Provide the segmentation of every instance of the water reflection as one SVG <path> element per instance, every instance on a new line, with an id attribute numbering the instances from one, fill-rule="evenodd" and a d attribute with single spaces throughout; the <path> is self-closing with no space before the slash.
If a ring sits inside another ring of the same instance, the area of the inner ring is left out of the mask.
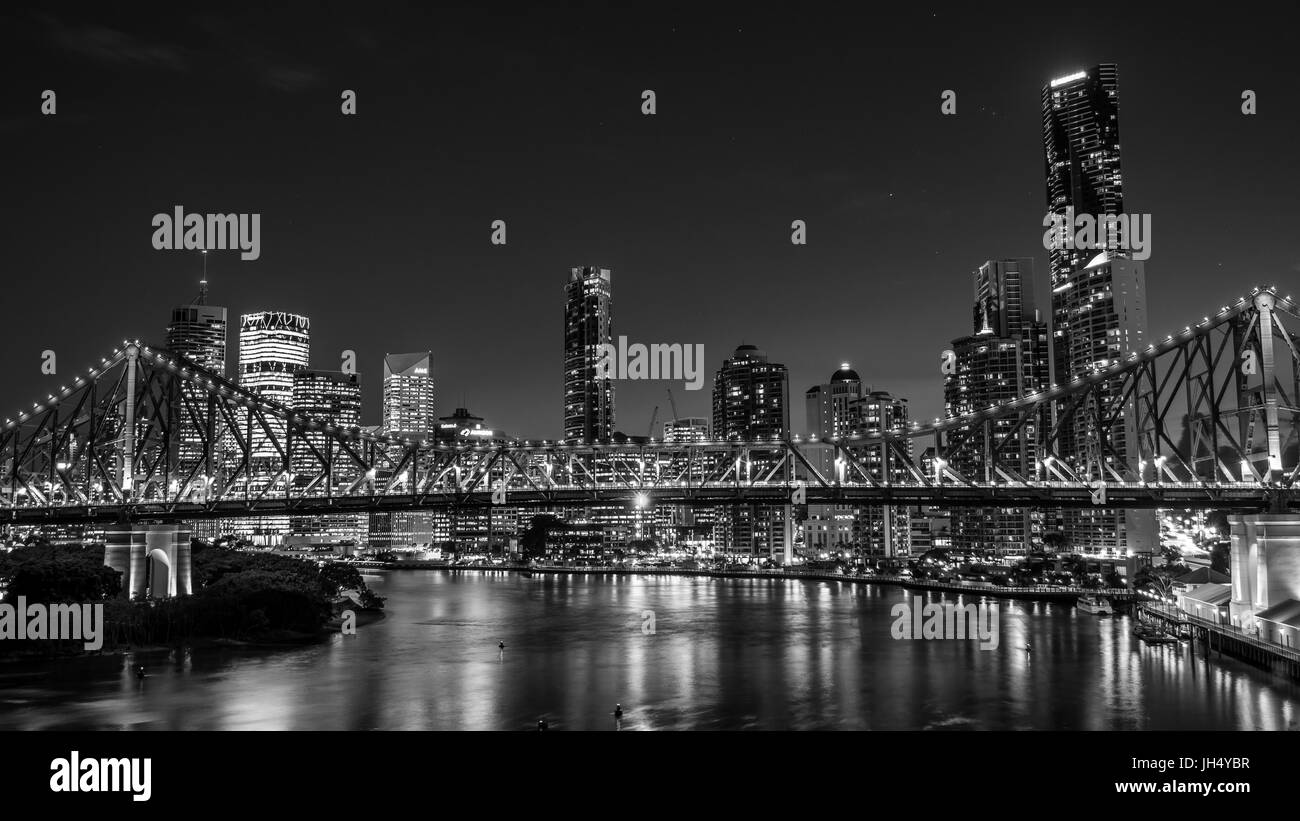
<path id="1" fill-rule="evenodd" d="M 740 729 L 1296 729 L 1300 692 L 1295 685 L 1227 658 L 1208 661 L 1185 645 L 1146 648 L 1131 635 L 1128 618 L 1095 617 L 1055 603 L 1000 602 L 999 647 L 981 651 L 976 641 L 893 640 L 891 607 L 919 595 L 896 588 L 817 581 L 648 577 L 473 575 L 410 571 L 367 577 L 389 601 L 389 618 L 321 644 L 287 649 L 223 649 L 0 665 L 0 727 L 32 729 L 534 729 L 544 719 L 551 730 Z M 654 611 L 653 633 L 646 629 L 645 611 Z M 139 664 L 149 672 L 143 680 L 132 673 Z M 921 595 L 924 602 L 944 601 L 933 593 Z"/>

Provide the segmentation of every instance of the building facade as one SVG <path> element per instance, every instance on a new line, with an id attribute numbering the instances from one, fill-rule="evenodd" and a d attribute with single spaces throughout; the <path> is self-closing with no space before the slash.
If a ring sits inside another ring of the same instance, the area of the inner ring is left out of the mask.
<path id="1" fill-rule="evenodd" d="M 1052 382 L 1063 385 L 1123 358 L 1146 345 L 1147 329 L 1145 273 L 1141 262 L 1132 259 L 1115 234 L 1102 232 L 1093 247 L 1073 247 L 1069 244 L 1049 243 L 1050 282 L 1052 291 Z M 1073 232 L 1073 218 L 1086 214 L 1094 219 L 1126 213 L 1120 155 L 1118 74 L 1114 64 L 1102 64 L 1052 80 L 1042 90 L 1043 137 L 1048 218 L 1062 219 Z M 1061 401 L 1054 410 L 1058 427 L 1057 454 L 1076 476 L 1095 481 L 1117 481 L 1124 478 L 1123 462 L 1137 456 L 1135 402 L 1129 401 L 1106 432 L 1097 428 L 1097 407 L 1077 407 Z M 1155 511 L 1064 511 L 1062 518 L 1065 539 L 1070 550 L 1107 555 L 1146 554 L 1159 550 Z M 1102 393 L 1106 404 L 1119 390 L 1119 378 Z"/>
<path id="2" fill-rule="evenodd" d="M 944 377 L 945 411 L 948 416 L 963 415 L 1047 389 L 1050 383 L 1050 358 L 1048 330 L 1034 303 L 1032 259 L 988 260 L 974 272 L 973 334 L 952 341 L 956 371 Z M 948 467 L 970 480 L 980 482 L 1041 479 L 1044 436 L 1049 434 L 1050 414 L 1044 408 L 1036 418 L 1021 426 L 1017 417 L 996 418 L 987 427 L 956 432 L 965 444 Z M 965 553 L 988 552 L 1010 555 L 1027 553 L 1043 537 L 1044 513 L 1026 508 L 960 508 L 950 511 L 952 547 Z M 1004 442 L 995 461 L 986 457 L 993 442 Z"/>
<path id="3" fill-rule="evenodd" d="M 612 344 L 612 306 L 611 273 L 609 269 L 596 267 L 576 267 L 571 269 L 565 291 L 566 295 L 564 334 L 564 438 L 574 440 L 601 440 L 611 438 L 615 425 L 613 379 L 597 377 L 597 359 L 604 345 Z"/>
<path id="4" fill-rule="evenodd" d="M 788 370 L 785 365 L 771 362 L 763 351 L 752 345 L 741 345 L 715 374 L 712 401 L 713 439 L 752 442 L 786 438 L 789 434 Z M 792 557 L 787 551 L 793 548 L 792 518 L 789 506 L 769 506 L 749 504 L 728 506 L 718 510 L 719 523 L 715 538 L 725 551 L 761 558 L 789 561 Z M 761 474 L 778 456 L 776 451 L 767 452 L 756 446 L 741 469 L 746 472 L 741 481 Z"/>

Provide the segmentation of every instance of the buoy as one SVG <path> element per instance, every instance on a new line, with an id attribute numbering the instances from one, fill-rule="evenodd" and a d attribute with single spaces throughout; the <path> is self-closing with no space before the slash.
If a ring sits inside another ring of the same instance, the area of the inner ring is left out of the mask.
<path id="1" fill-rule="evenodd" d="M 143 666 L 138 666 L 136 672 L 137 678 L 143 679 L 146 675 L 145 670 Z"/>
<path id="2" fill-rule="evenodd" d="M 537 724 L 538 731 L 544 731 L 548 729 L 548 724 L 544 719 L 538 721 Z"/>
<path id="3" fill-rule="evenodd" d="M 621 718 L 623 711 L 620 704 L 616 704 L 616 708 L 615 709 L 614 714 L 616 718 Z"/>
<path id="4" fill-rule="evenodd" d="M 505 650 L 505 645 L 503 641 L 499 642 L 499 649 Z"/>

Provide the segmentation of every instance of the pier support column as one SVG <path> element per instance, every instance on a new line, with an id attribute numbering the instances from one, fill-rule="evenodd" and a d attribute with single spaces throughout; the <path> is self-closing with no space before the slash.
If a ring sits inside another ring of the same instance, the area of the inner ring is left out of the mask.
<path id="1" fill-rule="evenodd" d="M 1246 628 L 1254 625 L 1254 614 L 1290 599 L 1300 599 L 1300 514 L 1252 514 L 1229 516 L 1231 552 L 1232 597 L 1230 601 L 1230 617 L 1233 624 Z"/>
<path id="2" fill-rule="evenodd" d="M 105 565 L 122 573 L 122 597 L 133 598 L 142 595 L 153 598 L 191 594 L 191 546 L 189 529 L 175 524 L 134 524 L 109 528 L 106 533 Z"/>

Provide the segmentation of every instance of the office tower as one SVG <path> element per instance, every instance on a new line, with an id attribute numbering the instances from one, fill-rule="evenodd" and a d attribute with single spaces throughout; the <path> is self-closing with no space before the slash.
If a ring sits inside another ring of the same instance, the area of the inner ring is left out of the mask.
<path id="1" fill-rule="evenodd" d="M 431 351 L 400 354 L 387 354 L 384 361 L 383 394 L 383 417 L 382 426 L 389 434 L 412 438 L 424 438 L 430 436 L 435 424 L 434 397 L 434 384 L 430 365 Z"/>
<path id="2" fill-rule="evenodd" d="M 192 303 L 173 308 L 166 334 L 166 346 L 171 352 L 182 356 L 198 366 L 218 376 L 225 376 L 227 321 L 227 308 L 207 305 L 207 281 L 200 281 L 199 295 Z M 206 429 L 207 402 L 205 388 L 186 384 L 182 390 L 195 417 L 192 421 L 187 414 L 182 414 L 184 422 L 179 440 L 177 466 L 187 476 L 196 462 L 202 461 L 204 452 L 202 430 Z M 213 453 L 213 465 L 200 468 L 201 475 L 212 475 L 220 466 L 219 453 Z M 196 484 L 195 491 L 201 491 L 201 487 Z"/>
<path id="3" fill-rule="evenodd" d="M 788 371 L 784 364 L 770 363 L 766 354 L 753 345 L 741 345 L 715 374 L 713 394 L 713 435 L 715 439 L 748 441 L 786 436 L 789 430 Z"/>
<path id="4" fill-rule="evenodd" d="M 1092 265 L 1071 273 L 1064 281 L 1055 301 L 1074 318 L 1072 330 L 1061 340 L 1055 357 L 1065 368 L 1056 378 L 1058 385 L 1125 360 L 1130 353 L 1143 351 L 1148 343 L 1144 268 L 1141 262 L 1120 258 L 1096 260 Z M 1141 452 L 1137 426 L 1136 398 L 1123 396 L 1123 379 L 1104 380 L 1092 396 L 1065 419 L 1070 431 L 1069 448 L 1061 457 L 1076 476 L 1094 481 L 1118 481 L 1127 474 L 1125 467 L 1152 456 Z M 1066 543 L 1079 551 L 1121 555 L 1159 552 L 1158 531 L 1155 510 L 1095 510 L 1086 509 L 1064 513 Z M 1115 411 L 1121 401 L 1122 412 Z M 1112 421 L 1100 421 L 1109 415 Z"/>
<path id="5" fill-rule="evenodd" d="M 310 322 L 307 317 L 286 312 L 266 311 L 241 315 L 239 373 L 239 384 L 268 399 L 287 407 L 292 407 L 293 379 L 295 373 L 308 367 L 310 340 Z"/>
<path id="6" fill-rule="evenodd" d="M 1119 139 L 1117 67 L 1113 64 L 1101 64 L 1050 81 L 1042 90 L 1043 131 L 1048 212 L 1065 218 L 1069 215 L 1121 214 L 1124 208 Z M 1082 267 L 1098 253 L 1097 249 L 1075 248 L 1054 248 L 1049 253 L 1052 288 L 1057 288 L 1065 276 Z"/>
<path id="7" fill-rule="evenodd" d="M 358 375 L 332 371 L 300 370 L 292 374 L 291 405 L 294 411 L 313 421 L 343 429 L 359 428 L 361 412 L 361 392 Z M 293 483 L 300 491 L 310 487 L 313 493 L 323 494 L 329 488 L 336 492 L 344 491 L 361 476 L 359 468 L 340 452 L 333 437 L 323 430 L 308 429 L 300 440 L 295 437 L 293 457 Z M 303 517 L 290 517 L 286 545 L 329 545 L 356 544 L 366 536 L 366 513 L 328 513 Z M 322 465 L 321 457 L 330 461 L 330 469 Z"/>
<path id="8" fill-rule="evenodd" d="M 947 416 L 960 416 L 1048 388 L 1050 365 L 1047 325 L 1040 318 L 1033 299 L 1033 267 L 1031 259 L 988 260 L 974 272 L 973 334 L 952 341 L 957 370 L 944 379 L 945 408 Z M 989 426 L 955 432 L 965 443 L 948 467 L 969 480 L 981 483 L 1042 478 L 1040 461 L 1045 454 L 1042 447 L 1050 417 L 1045 407 L 1033 421 L 1020 426 L 1018 417 L 1008 416 L 992 421 Z M 959 508 L 951 510 L 952 546 L 964 552 L 991 551 L 1006 554 L 1025 554 L 1042 535 L 1043 513 L 1024 508 Z M 1002 442 L 1007 434 L 1015 435 L 999 449 L 996 465 L 985 457 L 991 452 L 991 442 Z"/>
<path id="9" fill-rule="evenodd" d="M 191 304 L 174 307 L 166 333 L 166 348 L 216 376 L 225 377 L 227 329 L 227 308 L 207 304 L 208 284 L 206 279 L 200 281 L 199 294 Z M 182 423 L 175 456 L 178 475 L 188 477 L 198 467 L 188 488 L 180 489 L 181 496 L 196 501 L 204 500 L 221 470 L 225 443 L 219 439 L 210 450 L 210 461 L 205 458 L 204 439 L 208 425 L 208 406 L 205 387 L 186 384 L 181 389 L 189 410 L 181 414 Z M 219 534 L 218 520 L 196 520 L 186 523 L 194 535 L 201 538 L 214 538 Z"/>
<path id="10" fill-rule="evenodd" d="M 293 373 L 291 406 L 295 412 L 320 423 L 346 429 L 359 427 L 362 401 L 359 382 L 357 374 L 307 369 Z M 303 437 L 309 447 L 299 447 L 300 442 L 296 440 L 292 470 L 302 478 L 311 479 L 322 470 L 318 453 L 334 462 L 332 479 L 335 484 L 354 481 L 357 477 L 355 467 L 343 460 L 335 461 L 339 454 L 333 438 L 323 430 L 307 430 Z"/>
<path id="11" fill-rule="evenodd" d="M 843 362 L 827 383 L 814 386 L 805 392 L 806 418 L 810 437 L 813 441 L 846 435 L 849 431 L 849 408 L 852 402 L 863 397 L 861 378 L 848 364 Z M 855 505 L 807 505 L 806 516 L 798 522 L 807 558 L 823 559 L 851 557 L 855 554 L 854 529 Z M 826 479 L 833 481 L 842 461 L 837 461 L 834 446 L 809 442 L 805 451 L 810 462 Z"/>
<path id="12" fill-rule="evenodd" d="M 310 324 L 308 317 L 286 312 L 265 311 L 241 315 L 240 324 L 240 346 L 238 364 L 238 381 L 241 386 L 286 409 L 291 409 L 293 396 L 293 374 L 308 367 Z M 284 479 L 278 478 L 282 462 L 279 452 L 260 425 L 254 425 L 248 444 L 252 461 L 247 467 L 244 480 L 250 493 L 261 493 L 275 480 L 275 490 L 282 492 Z M 258 544 L 275 545 L 281 542 L 290 525 L 287 515 L 240 519 L 234 532 Z M 271 414 L 266 419 L 267 425 L 283 445 L 285 434 L 285 423 Z M 242 458 L 242 454 L 234 447 L 227 449 L 227 465 Z"/>
<path id="13" fill-rule="evenodd" d="M 742 345 L 724 362 L 713 380 L 713 439 L 758 442 L 765 440 L 782 440 L 789 436 L 788 371 L 785 365 L 770 362 L 764 352 L 751 345 Z M 793 534 L 789 532 L 792 521 L 788 505 L 781 507 L 750 505 L 732 505 L 720 511 L 721 529 L 720 537 L 727 549 L 749 554 L 751 558 L 764 557 L 776 559 L 778 553 L 785 552 L 785 561 L 792 561 Z M 749 450 L 749 458 L 740 469 L 744 471 L 741 482 L 759 477 L 779 459 L 779 451 L 765 451 L 759 446 Z"/>
<path id="14" fill-rule="evenodd" d="M 854 508 L 853 540 L 866 557 L 887 560 L 910 556 L 911 551 L 911 532 L 910 515 L 906 507 L 882 506 L 859 506 Z M 859 435 L 870 436 L 889 431 L 901 432 L 906 429 L 909 417 L 907 400 L 878 389 L 848 403 L 846 425 L 850 436 Z M 859 465 L 875 480 L 902 483 L 908 480 L 908 473 L 898 459 L 890 459 L 889 474 L 886 478 L 882 447 L 878 446 L 849 447 Z M 897 443 L 910 459 L 912 453 L 912 439 L 907 438 Z"/>
<path id="15" fill-rule="evenodd" d="M 1146 291 L 1142 263 L 1130 260 L 1115 236 L 1103 233 L 1096 248 L 1049 247 L 1052 305 L 1053 382 L 1063 385 L 1141 349 L 1146 337 Z M 1065 220 L 1071 232 L 1070 217 L 1124 214 L 1123 182 L 1120 159 L 1117 70 L 1113 64 L 1102 64 L 1049 81 L 1042 93 L 1047 212 Z M 1124 461 L 1137 456 L 1134 401 L 1130 399 L 1109 426 L 1112 437 L 1107 445 L 1096 428 L 1099 409 L 1059 401 L 1055 410 L 1059 430 L 1056 455 L 1078 479 L 1113 481 L 1124 474 Z M 1158 547 L 1154 512 L 1090 510 L 1065 512 L 1065 536 L 1070 548 L 1084 552 L 1146 553 Z M 1109 404 L 1118 389 L 1118 380 L 1102 389 L 1103 402 Z"/>
<path id="16" fill-rule="evenodd" d="M 709 440 L 709 420 L 704 417 L 684 417 L 663 422 L 663 443 L 670 444 L 696 442 L 703 442 Z"/>
<path id="17" fill-rule="evenodd" d="M 192 303 L 173 308 L 166 335 L 166 346 L 170 352 L 183 356 L 206 370 L 219 376 L 225 376 L 227 327 L 227 308 L 207 304 L 208 282 L 202 279 L 198 295 Z"/>
<path id="18" fill-rule="evenodd" d="M 597 362 L 602 346 L 612 344 L 611 286 L 610 269 L 595 267 L 577 267 L 571 269 L 566 287 L 564 355 L 564 438 L 582 440 L 608 439 L 614 431 L 614 388 L 612 379 L 597 377 Z"/>

